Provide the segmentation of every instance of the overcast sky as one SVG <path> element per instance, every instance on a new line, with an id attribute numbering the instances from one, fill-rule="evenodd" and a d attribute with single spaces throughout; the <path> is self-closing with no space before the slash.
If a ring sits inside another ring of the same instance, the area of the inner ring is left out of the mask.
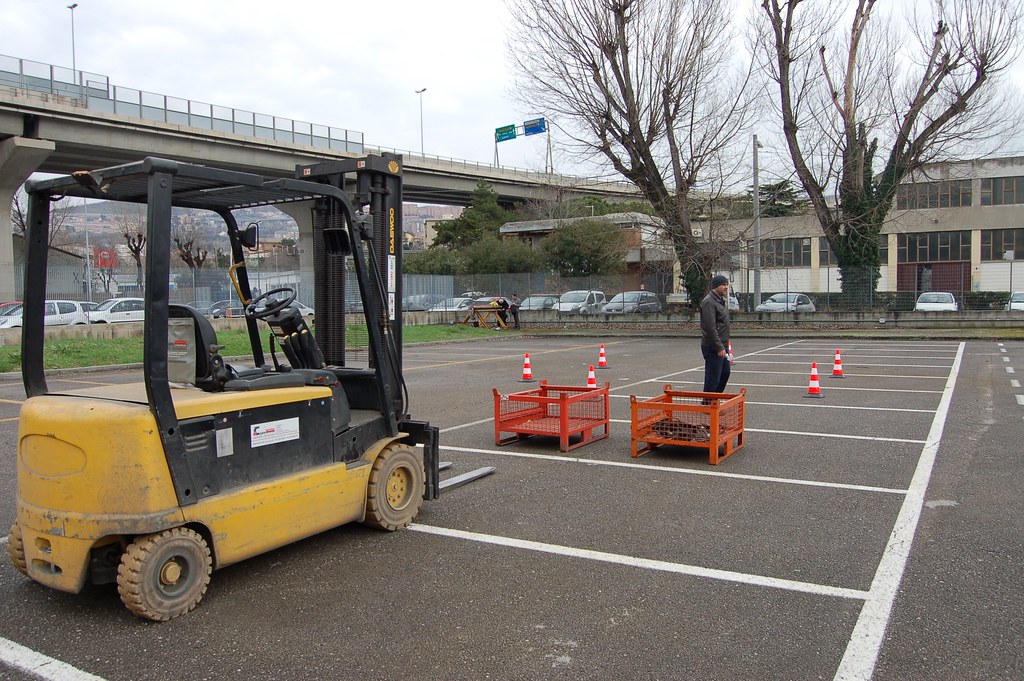
<path id="1" fill-rule="evenodd" d="M 415 151 L 420 149 L 420 96 L 415 91 L 423 88 L 423 147 L 426 153 L 488 163 L 494 161 L 494 128 L 536 117 L 537 113 L 520 111 L 510 94 L 503 0 L 294 0 L 290 2 L 223 0 L 178 0 L 158 2 L 136 0 L 79 0 L 74 13 L 76 68 L 108 77 L 110 84 L 363 132 L 367 145 Z M 0 0 L 0 54 L 67 67 L 72 66 L 71 0 Z M 500 163 L 531 169 L 544 168 L 544 135 L 500 143 Z"/>
<path id="2" fill-rule="evenodd" d="M 423 149 L 429 154 L 491 164 L 495 156 L 494 128 L 542 115 L 519 107 L 514 98 L 505 41 L 509 22 L 504 0 L 294 0 L 287 2 L 224 0 L 79 0 L 74 13 L 76 66 L 81 70 L 107 76 L 114 85 L 363 132 L 366 145 L 414 151 L 420 150 L 420 96 L 415 92 L 423 87 Z M 67 67 L 73 64 L 70 0 L 0 0 L 0 54 Z M 500 143 L 501 164 L 542 171 L 545 164 L 545 135 Z M 766 121 L 755 129 L 765 146 L 761 152 L 762 179 L 790 174 L 792 167 L 781 139 L 773 135 L 774 121 Z M 591 174 L 556 153 L 555 170 L 571 174 Z M 1014 141 L 1002 154 L 1016 153 L 1024 144 Z M 1024 69 L 1016 69 L 1015 81 L 1024 83 Z M 738 178 L 742 187 L 752 179 Z M 896 0 L 900 6 L 916 0 Z"/>

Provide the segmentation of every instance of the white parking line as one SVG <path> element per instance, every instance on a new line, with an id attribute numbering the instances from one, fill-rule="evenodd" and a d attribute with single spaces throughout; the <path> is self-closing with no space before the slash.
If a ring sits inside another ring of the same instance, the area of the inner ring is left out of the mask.
<path id="1" fill-rule="evenodd" d="M 919 390 L 888 388 L 854 387 L 846 386 L 836 386 L 830 383 L 823 392 L 830 390 L 863 391 L 901 393 L 930 394 L 940 394 L 944 391 L 938 390 Z M 796 386 L 792 386 L 773 384 L 740 383 L 737 387 L 757 387 L 787 389 L 796 389 Z M 703 381 L 670 381 L 674 384 L 688 384 L 703 385 Z M 651 379 L 640 383 L 647 383 L 664 382 L 656 379 Z"/>
<path id="2" fill-rule="evenodd" d="M 1024 395 L 1018 394 L 1016 395 L 1015 396 L 1016 400 L 1019 405 L 1024 406 Z"/>
<path id="3" fill-rule="evenodd" d="M 504 457 L 543 460 L 552 462 L 637 469 L 662 473 L 729 478 L 751 481 L 776 483 L 865 492 L 873 492 L 898 495 L 905 494 L 907 490 L 891 488 L 778 477 L 692 469 L 685 469 L 628 462 L 584 459 L 568 455 L 553 455 L 522 452 L 511 450 L 496 450 L 440 445 L 441 450 L 500 456 Z"/>
<path id="4" fill-rule="evenodd" d="M 1010 374 L 1014 374 L 1015 372 L 1014 367 L 1010 366 L 1006 366 L 1008 367 L 1005 367 L 1007 373 Z"/>
<path id="5" fill-rule="evenodd" d="M 850 374 L 847 369 L 845 377 L 854 378 L 876 378 L 899 379 L 912 379 L 914 380 L 925 379 L 946 380 L 946 376 L 907 375 L 885 374 L 860 374 L 862 373 Z M 757 374 L 762 375 L 766 374 L 783 375 L 805 375 L 807 372 L 785 371 L 742 370 L 742 369 L 731 368 L 731 374 Z M 830 377 L 831 373 L 824 373 L 824 377 Z"/>
<path id="6" fill-rule="evenodd" d="M 1021 384 L 1019 380 L 1015 379 L 1011 379 L 1010 382 L 1011 387 L 1016 388 L 1020 388 Z"/>
<path id="7" fill-rule="evenodd" d="M 936 459 L 966 344 L 961 342 L 938 408 L 908 491 L 874 577 L 868 597 L 862 609 L 839 667 L 834 678 L 841 681 L 871 679 L 913 542 L 933 467 Z"/>
<path id="8" fill-rule="evenodd" d="M 867 592 L 828 585 L 824 585 L 709 568 L 681 563 L 676 563 L 553 544 L 440 527 L 417 524 L 410 524 L 407 529 L 424 533 L 575 558 L 579 558 L 634 567 L 758 586 L 839 598 L 862 600 L 868 596 Z"/>
<path id="9" fill-rule="evenodd" d="M 48 681 L 105 681 L 102 677 L 85 672 L 65 663 L 37 652 L 19 644 L 4 638 L 0 638 L 0 663 Z"/>
<path id="10" fill-rule="evenodd" d="M 884 442 L 918 444 L 925 444 L 925 440 L 880 437 L 826 433 L 751 428 L 745 427 L 744 432 L 766 433 L 775 434 L 805 436 L 840 439 L 865 440 Z M 616 423 L 631 424 L 632 420 L 620 419 L 610 419 L 610 422 Z"/>
<path id="11" fill-rule="evenodd" d="M 769 402 L 765 402 L 748 400 L 744 403 L 748 405 L 752 405 L 776 407 L 798 407 L 812 409 L 840 409 L 894 412 L 900 412 L 921 413 L 934 414 L 934 409 L 920 409 L 884 407 L 857 406 L 814 403 L 805 402 L 801 403 Z M 609 397 L 628 399 L 632 395 L 618 394 L 611 393 Z M 637 400 L 649 400 L 655 396 L 641 396 L 637 395 Z"/>

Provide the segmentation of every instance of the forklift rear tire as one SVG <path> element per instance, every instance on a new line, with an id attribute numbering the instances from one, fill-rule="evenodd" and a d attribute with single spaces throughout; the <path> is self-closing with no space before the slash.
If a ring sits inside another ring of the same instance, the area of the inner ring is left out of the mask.
<path id="1" fill-rule="evenodd" d="M 24 575 L 28 576 L 26 557 L 23 542 L 23 537 L 22 532 L 18 523 L 14 523 L 11 527 L 8 539 L 8 544 L 7 549 L 10 560 L 16 569 Z"/>
<path id="2" fill-rule="evenodd" d="M 423 500 L 425 481 L 423 465 L 413 448 L 402 444 L 394 444 L 385 448 L 374 461 L 368 481 L 365 524 L 389 531 L 394 531 L 405 527 L 415 519 Z"/>
<path id="3" fill-rule="evenodd" d="M 130 611 L 141 617 L 156 621 L 167 621 L 191 611 L 202 599 L 209 583 L 212 570 L 211 553 L 205 540 L 196 532 L 187 528 L 173 528 L 159 533 L 137 537 L 125 550 L 118 568 L 117 584 L 121 600 Z"/>

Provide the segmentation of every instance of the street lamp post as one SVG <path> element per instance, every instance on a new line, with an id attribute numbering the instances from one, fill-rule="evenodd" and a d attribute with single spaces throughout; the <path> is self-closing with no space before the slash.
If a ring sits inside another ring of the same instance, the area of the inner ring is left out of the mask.
<path id="1" fill-rule="evenodd" d="M 753 135 L 753 208 L 754 215 L 753 232 L 753 247 L 752 264 L 754 272 L 753 285 L 753 306 L 759 305 L 761 301 L 760 234 L 760 211 L 759 186 L 758 150 L 761 146 L 756 135 Z"/>
<path id="2" fill-rule="evenodd" d="M 80 84 L 77 69 L 76 59 L 75 36 L 74 11 L 77 7 L 79 3 L 73 3 L 66 6 L 71 12 L 71 26 L 72 48 L 73 76 L 75 80 L 76 87 L 79 91 L 80 95 Z"/>
<path id="3" fill-rule="evenodd" d="M 427 88 L 423 88 L 415 91 L 419 95 L 420 115 L 421 156 L 424 156 L 424 138 L 423 115 L 423 94 Z"/>

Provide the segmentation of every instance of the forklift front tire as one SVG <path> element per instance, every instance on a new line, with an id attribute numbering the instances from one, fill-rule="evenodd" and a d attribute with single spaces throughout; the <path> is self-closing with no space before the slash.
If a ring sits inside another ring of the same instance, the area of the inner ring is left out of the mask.
<path id="1" fill-rule="evenodd" d="M 121 600 L 130 611 L 141 617 L 156 621 L 167 621 L 190 611 L 201 601 L 209 583 L 212 570 L 212 557 L 206 541 L 196 532 L 187 528 L 173 528 L 159 533 L 137 537 L 125 550 L 118 568 L 117 584 Z"/>
<path id="2" fill-rule="evenodd" d="M 16 569 L 24 575 L 28 576 L 26 557 L 23 542 L 23 536 L 19 525 L 16 521 L 11 527 L 8 539 L 8 545 L 7 549 L 10 560 Z"/>
<path id="3" fill-rule="evenodd" d="M 404 528 L 414 520 L 422 503 L 425 485 L 425 476 L 422 462 L 412 447 L 396 443 L 385 448 L 375 460 L 368 480 L 365 524 L 385 530 L 392 531 Z"/>

